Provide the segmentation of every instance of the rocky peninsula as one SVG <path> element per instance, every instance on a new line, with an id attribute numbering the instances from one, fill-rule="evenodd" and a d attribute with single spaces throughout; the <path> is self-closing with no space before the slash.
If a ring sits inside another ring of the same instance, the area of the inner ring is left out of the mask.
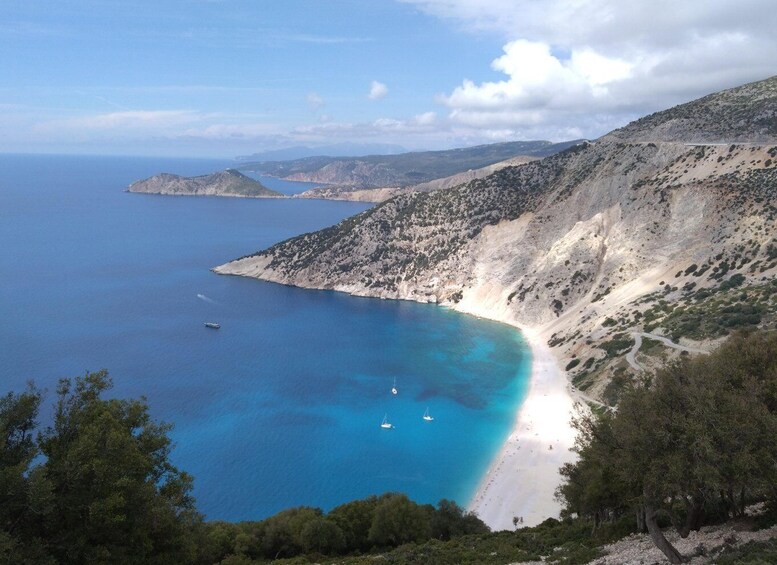
<path id="1" fill-rule="evenodd" d="M 162 173 L 143 180 L 134 182 L 127 187 L 127 192 L 165 195 L 184 196 L 215 196 L 257 198 L 285 198 L 283 194 L 269 189 L 257 181 L 245 175 L 234 169 L 228 169 L 208 175 L 187 177 L 166 173 Z"/>

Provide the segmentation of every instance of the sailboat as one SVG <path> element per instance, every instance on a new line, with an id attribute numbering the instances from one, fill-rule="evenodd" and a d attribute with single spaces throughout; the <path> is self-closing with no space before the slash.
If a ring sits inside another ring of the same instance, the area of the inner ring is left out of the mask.
<path id="1" fill-rule="evenodd" d="M 386 429 L 392 429 L 393 425 L 392 424 L 388 422 L 387 418 L 387 414 L 386 414 L 380 426 L 381 428 Z"/>
<path id="2" fill-rule="evenodd" d="M 433 421 L 434 419 L 429 413 L 429 408 L 427 407 L 425 412 L 423 416 L 423 419 L 426 421 Z"/>
<path id="3" fill-rule="evenodd" d="M 396 384 L 396 378 L 394 378 L 394 383 L 392 387 L 391 391 L 393 395 L 397 395 L 398 394 L 398 390 Z"/>

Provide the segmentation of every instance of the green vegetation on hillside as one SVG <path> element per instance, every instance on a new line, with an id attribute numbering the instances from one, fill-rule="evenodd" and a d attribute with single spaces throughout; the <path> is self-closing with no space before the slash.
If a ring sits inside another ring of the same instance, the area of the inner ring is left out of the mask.
<path id="1" fill-rule="evenodd" d="M 291 563 L 314 561 L 319 563 L 326 556 L 358 555 L 389 551 L 396 547 L 421 544 L 434 540 L 439 543 L 463 536 L 488 535 L 489 529 L 473 514 L 467 513 L 452 501 L 443 500 L 436 506 L 417 504 L 402 494 L 389 493 L 378 497 L 374 496 L 340 505 L 325 515 L 320 509 L 303 507 L 286 510 L 259 522 L 245 522 L 238 524 L 216 522 L 205 524 L 205 539 L 200 542 L 204 550 L 201 559 L 203 563 L 260 563 L 284 559 Z M 343 557 L 337 557 L 336 561 L 341 562 Z"/>
<path id="2" fill-rule="evenodd" d="M 234 169 L 227 169 L 224 173 L 230 180 L 228 184 L 229 193 L 232 194 L 248 196 L 284 196 L 276 191 L 269 189 L 259 182 Z"/>
<path id="3" fill-rule="evenodd" d="M 636 516 L 636 527 L 647 530 L 656 544 L 673 564 L 682 562 L 682 557 L 666 539 L 659 526 L 662 521 L 669 522 L 683 538 L 707 522 L 743 516 L 748 501 L 765 500 L 777 505 L 777 347 L 777 333 L 734 336 L 714 354 L 675 362 L 625 393 L 616 413 L 604 413 L 599 416 L 580 416 L 575 423 L 580 435 L 576 447 L 580 460 L 561 469 L 565 482 L 557 491 L 568 513 L 589 518 L 597 522 L 623 516 Z"/>
<path id="4" fill-rule="evenodd" d="M 633 528 L 627 520 L 616 521 L 602 525 L 592 534 L 593 523 L 587 520 L 566 519 L 562 521 L 550 518 L 537 526 L 485 534 L 466 535 L 446 541 L 435 539 L 422 543 L 409 543 L 386 552 L 328 558 L 318 555 L 310 555 L 298 558 L 273 561 L 279 565 L 301 565 L 311 563 L 322 565 L 373 565 L 377 562 L 396 564 L 450 565 L 502 565 L 514 563 L 543 561 L 550 564 L 581 565 L 603 555 L 600 546 L 617 540 L 633 532 Z M 241 558 L 234 560 L 229 559 L 226 563 L 247 565 L 255 562 Z"/>
<path id="5" fill-rule="evenodd" d="M 772 77 L 767 79 L 720 92 L 646 116 L 612 133 L 613 137 L 634 140 L 652 139 L 656 130 L 668 125 L 677 125 L 676 138 L 667 136 L 675 131 L 661 131 L 662 140 L 686 142 L 704 140 L 708 141 L 739 140 L 747 142 L 764 137 L 777 135 L 777 77 Z"/>

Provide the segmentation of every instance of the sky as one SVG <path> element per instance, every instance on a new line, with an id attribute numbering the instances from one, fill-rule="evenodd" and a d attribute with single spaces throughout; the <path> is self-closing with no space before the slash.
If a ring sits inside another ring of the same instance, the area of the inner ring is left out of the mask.
<path id="1" fill-rule="evenodd" d="M 325 0 L 0 0 L 0 152 L 227 157 L 288 147 L 339 144 L 395 144 L 410 150 L 448 148 L 511 140 L 595 138 L 638 117 L 712 92 L 777 74 L 777 7 L 774 0 Z"/>

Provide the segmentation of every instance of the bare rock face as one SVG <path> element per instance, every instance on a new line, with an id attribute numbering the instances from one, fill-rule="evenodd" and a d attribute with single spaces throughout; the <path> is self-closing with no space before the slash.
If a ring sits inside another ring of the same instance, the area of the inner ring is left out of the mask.
<path id="1" fill-rule="evenodd" d="M 283 198 L 284 194 L 268 189 L 258 182 L 233 169 L 228 169 L 209 175 L 186 177 L 164 173 L 131 184 L 126 191 L 130 192 L 169 195 L 208 196 L 220 196 L 262 198 Z"/>
<path id="2" fill-rule="evenodd" d="M 624 359 L 634 343 L 632 332 L 657 332 L 678 340 L 717 340 L 736 327 L 773 327 L 777 318 L 777 136 L 772 121 L 777 103 L 776 78 L 705 98 L 638 121 L 592 143 L 583 143 L 538 161 L 511 167 L 447 190 L 403 194 L 320 232 L 305 234 L 217 268 L 215 272 L 247 276 L 304 287 L 333 289 L 359 295 L 432 302 L 518 325 L 534 327 L 548 339 L 576 386 L 609 405 L 617 402 L 619 389 L 636 376 Z M 705 129 L 706 108 L 716 120 Z M 664 355 L 660 344 L 652 353 Z M 715 143 L 699 142 L 714 137 Z"/>

